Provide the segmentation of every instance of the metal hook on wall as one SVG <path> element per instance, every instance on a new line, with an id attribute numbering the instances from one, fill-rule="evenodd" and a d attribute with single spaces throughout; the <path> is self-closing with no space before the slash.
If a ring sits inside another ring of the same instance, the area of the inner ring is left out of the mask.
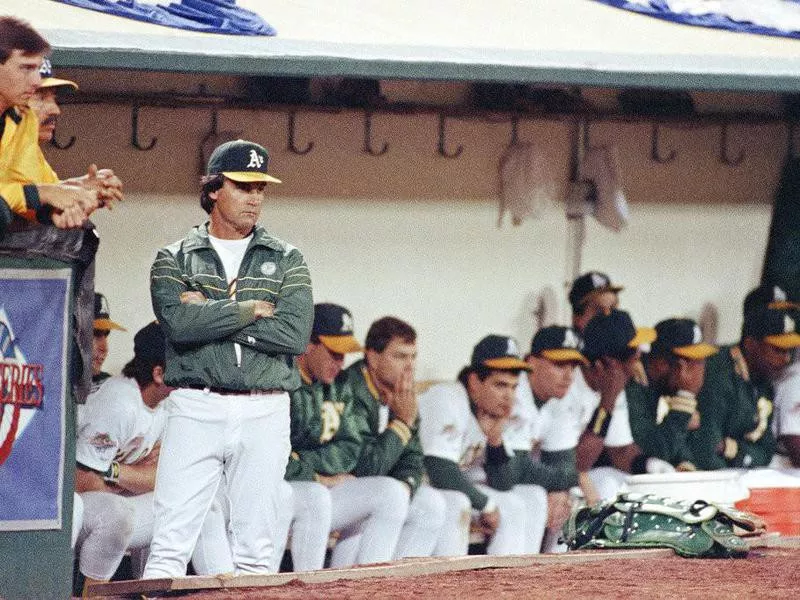
<path id="1" fill-rule="evenodd" d="M 158 140 L 154 136 L 148 145 L 144 146 L 139 142 L 139 127 L 138 123 L 139 119 L 139 104 L 134 104 L 132 108 L 131 119 L 132 126 L 131 131 L 131 142 L 132 146 L 139 150 L 144 151 L 151 150 L 155 145 Z"/>
<path id="2" fill-rule="evenodd" d="M 463 146 L 459 145 L 453 152 L 449 152 L 446 150 L 445 135 L 445 122 L 446 116 L 442 113 L 440 113 L 439 118 L 438 152 L 442 156 L 448 158 L 457 158 L 463 152 Z"/>
<path id="3" fill-rule="evenodd" d="M 721 126 L 719 158 L 722 163 L 731 166 L 738 166 L 744 159 L 744 150 L 740 150 L 739 154 L 735 157 L 731 157 L 729 153 L 728 140 L 728 124 L 726 123 Z"/>
<path id="4" fill-rule="evenodd" d="M 76 141 L 76 136 L 70 136 L 69 140 L 64 144 L 62 144 L 57 141 L 55 131 L 50 140 L 50 145 L 60 150 L 64 150 L 68 149 L 72 147 Z"/>
<path id="5" fill-rule="evenodd" d="M 300 148 L 296 145 L 295 136 L 295 128 L 296 112 L 290 112 L 288 119 L 288 127 L 287 150 L 295 154 L 302 155 L 308 154 L 314 148 L 314 142 L 310 141 L 305 148 Z"/>
<path id="6" fill-rule="evenodd" d="M 382 147 L 378 150 L 374 149 L 372 145 L 371 124 L 372 126 L 372 113 L 369 111 L 365 111 L 364 116 L 365 116 L 364 125 L 364 138 L 363 151 L 373 156 L 379 156 L 385 154 L 388 150 L 388 143 L 383 143 Z"/>
<path id="7" fill-rule="evenodd" d="M 518 131 L 519 119 L 516 115 L 511 118 L 511 132 L 510 145 L 512 146 L 517 145 L 519 140 L 518 135 Z"/>
<path id="8" fill-rule="evenodd" d="M 218 135 L 218 113 L 216 109 L 213 109 L 211 115 L 211 126 L 209 130 L 206 134 L 201 141 L 201 147 L 214 137 Z"/>
<path id="9" fill-rule="evenodd" d="M 659 123 L 654 123 L 652 128 L 651 145 L 651 159 L 656 162 L 662 164 L 672 162 L 676 157 L 676 153 L 674 150 L 670 150 L 668 154 L 663 155 L 660 148 L 659 139 Z"/>
<path id="10" fill-rule="evenodd" d="M 156 144 L 157 140 L 156 136 L 152 138 L 149 144 L 145 145 L 142 145 L 139 140 L 139 105 L 135 105 L 132 107 L 131 120 L 132 125 L 131 130 L 131 142 L 132 146 L 139 150 L 144 151 L 151 150 Z"/>

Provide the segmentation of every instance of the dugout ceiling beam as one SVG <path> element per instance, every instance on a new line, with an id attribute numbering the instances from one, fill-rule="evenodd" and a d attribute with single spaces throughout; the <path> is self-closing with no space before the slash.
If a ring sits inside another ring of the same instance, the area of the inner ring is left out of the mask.
<path id="1" fill-rule="evenodd" d="M 755 92 L 800 92 L 800 40 L 738 33 L 669 23 L 587 0 L 496 0 L 465 3 L 461 0 L 407 0 L 399 3 L 346 0 L 313 1 L 309 0 L 238 0 L 239 5 L 256 11 L 279 32 L 276 37 L 244 37 L 194 33 L 133 21 L 46 0 L 4 0 L 1 11 L 29 19 L 53 44 L 56 65 L 116 70 L 121 68 L 163 72 L 304 77 L 343 77 L 480 82 L 508 82 L 552 85 Z"/>

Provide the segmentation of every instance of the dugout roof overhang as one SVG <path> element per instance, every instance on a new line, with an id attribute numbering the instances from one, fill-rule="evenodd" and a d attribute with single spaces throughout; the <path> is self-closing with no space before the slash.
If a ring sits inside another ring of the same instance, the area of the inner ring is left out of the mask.
<path id="1" fill-rule="evenodd" d="M 640 87 L 751 92 L 800 92 L 800 40 L 739 33 L 675 24 L 620 10 L 589 0 L 493 0 L 489 2 L 466 2 L 462 0 L 405 0 L 401 2 L 350 0 L 239 0 L 239 6 L 258 11 L 278 32 L 277 37 L 242 37 L 189 32 L 125 19 L 46 0 L 4 0 L 0 13 L 18 15 L 32 22 L 53 44 L 55 62 L 61 67 L 128 69 L 166 72 L 315 77 L 338 76 L 392 79 L 519 82 L 604 87 Z"/>

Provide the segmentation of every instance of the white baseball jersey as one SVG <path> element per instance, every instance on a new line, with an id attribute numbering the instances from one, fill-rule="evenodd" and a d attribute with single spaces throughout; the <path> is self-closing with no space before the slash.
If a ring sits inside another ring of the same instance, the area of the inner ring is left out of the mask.
<path id="1" fill-rule="evenodd" d="M 575 448 L 585 423 L 581 426 L 584 407 L 579 395 L 567 394 L 563 399 L 551 398 L 542 407 L 537 407 L 527 376 L 521 376 L 517 387 L 515 401 L 511 416 L 504 432 L 504 439 L 506 447 L 516 450 L 529 450 L 537 448 L 547 452 L 556 452 Z"/>
<path id="2" fill-rule="evenodd" d="M 100 472 L 106 471 L 114 460 L 124 464 L 133 464 L 150 453 L 153 447 L 163 434 L 166 422 L 166 415 L 160 404 L 152 409 L 144 404 L 139 387 L 135 379 L 119 376 L 109 378 L 96 392 L 90 394 L 80 414 L 76 439 L 76 462 Z"/>
<path id="3" fill-rule="evenodd" d="M 797 360 L 788 366 L 780 380 L 775 384 L 774 417 L 773 424 L 775 436 L 788 435 L 800 435 L 800 361 Z"/>
<path id="4" fill-rule="evenodd" d="M 457 463 L 470 480 L 475 483 L 483 483 L 487 480 L 484 468 L 487 439 L 472 411 L 466 389 L 460 382 L 449 382 L 435 385 L 419 396 L 420 438 L 425 455 L 438 457 Z"/>
<path id="5" fill-rule="evenodd" d="M 600 394 L 591 389 L 584 379 L 582 371 L 579 367 L 575 373 L 573 382 L 564 399 L 578 407 L 580 419 L 570 424 L 575 428 L 573 433 L 577 440 L 590 421 L 593 414 L 600 402 Z M 605 447 L 621 447 L 634 443 L 630 426 L 626 394 L 624 389 L 617 398 L 605 440 Z"/>

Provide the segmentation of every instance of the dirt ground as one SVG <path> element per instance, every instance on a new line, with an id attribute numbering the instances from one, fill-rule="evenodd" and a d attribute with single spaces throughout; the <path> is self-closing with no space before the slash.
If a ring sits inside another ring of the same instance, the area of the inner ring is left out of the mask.
<path id="1" fill-rule="evenodd" d="M 676 599 L 698 598 L 755 599 L 791 598 L 797 595 L 797 570 L 800 563 L 800 548 L 764 548 L 753 550 L 745 559 L 687 559 L 679 557 L 636 559 L 613 559 L 581 563 L 539 564 L 522 568 L 489 568 L 422 576 L 337 581 L 326 583 L 307 584 L 296 580 L 282 586 L 201 591 L 163 597 L 179 597 L 191 600 L 314 600 L 331 599 L 342 600 L 415 599 L 444 600 L 452 598 L 467 600 L 495 600 L 505 598 L 530 598 L 567 599 L 600 597 L 611 599 L 645 598 Z"/>

